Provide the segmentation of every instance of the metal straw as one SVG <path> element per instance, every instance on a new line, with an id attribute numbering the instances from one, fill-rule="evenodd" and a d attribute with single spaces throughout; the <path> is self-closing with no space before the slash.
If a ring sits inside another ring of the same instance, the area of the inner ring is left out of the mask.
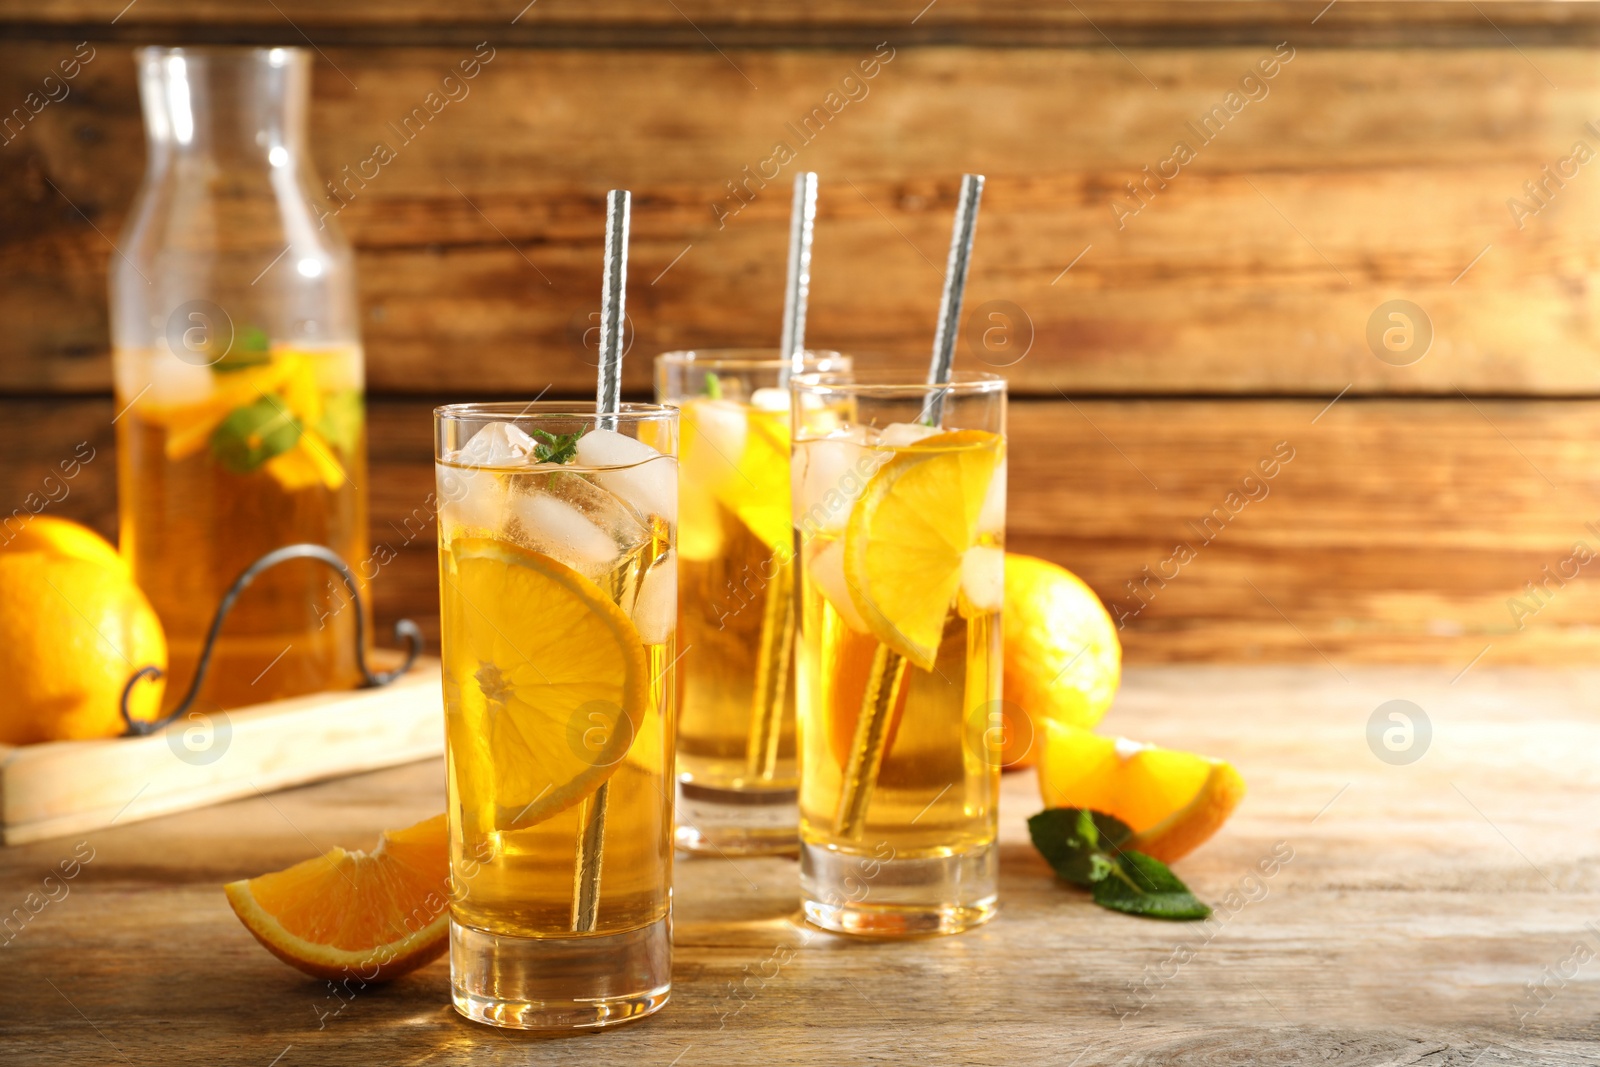
<path id="1" fill-rule="evenodd" d="M 850 840 L 859 838 L 865 829 L 867 811 L 881 767 L 889 723 L 898 700 L 907 665 L 904 656 L 881 644 L 875 653 L 858 718 L 835 817 L 835 834 Z M 933 387 L 926 405 L 924 423 L 935 427 L 941 424 L 946 389 L 940 388 L 951 381 L 955 348 L 984 177 L 969 173 L 963 177 L 953 228 L 928 384 Z"/>
<path id="2" fill-rule="evenodd" d="M 625 291 L 631 205 L 631 193 L 626 190 L 611 190 L 607 197 L 607 215 L 602 286 L 602 310 L 600 327 L 598 377 L 596 403 L 600 428 L 615 429 L 616 418 L 606 418 L 620 411 L 621 389 L 621 372 L 625 323 Z"/>
<path id="3" fill-rule="evenodd" d="M 947 385 L 950 381 L 984 179 L 983 175 L 967 174 L 963 177 L 954 221 L 938 322 L 927 381 L 931 385 Z M 928 403 L 927 425 L 940 426 L 946 390 L 933 391 Z"/>
<path id="4" fill-rule="evenodd" d="M 815 172 L 803 172 L 795 177 L 792 206 L 785 308 L 781 339 L 781 352 L 788 365 L 779 372 L 779 387 L 786 386 L 788 377 L 803 370 L 805 348 L 804 343 L 817 195 L 817 176 Z"/>
<path id="5" fill-rule="evenodd" d="M 757 663 L 746 755 L 746 772 L 753 779 L 769 782 L 775 778 L 784 712 L 786 707 L 795 628 L 794 569 L 793 559 L 783 559 L 767 590 L 757 654 Z M 779 388 L 786 387 L 791 375 L 803 372 L 805 360 L 804 338 L 817 193 L 817 174 L 805 171 L 795 177 L 791 218 L 786 297 L 780 349 L 783 362 L 778 375 Z M 786 549 L 778 548 L 774 552 L 780 556 Z"/>
<path id="6" fill-rule="evenodd" d="M 611 190 L 607 198 L 607 219 L 602 290 L 602 309 L 596 403 L 597 427 L 614 430 L 620 407 L 627 254 L 631 196 L 627 190 Z M 601 872 L 609 786 L 609 781 L 602 783 L 582 810 L 582 822 L 577 842 L 571 926 L 574 932 L 593 932 L 597 927 Z"/>

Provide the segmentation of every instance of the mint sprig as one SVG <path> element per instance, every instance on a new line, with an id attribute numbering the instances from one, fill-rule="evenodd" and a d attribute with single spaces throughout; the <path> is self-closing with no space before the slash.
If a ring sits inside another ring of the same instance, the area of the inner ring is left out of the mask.
<path id="1" fill-rule="evenodd" d="M 253 403 L 234 409 L 217 425 L 210 438 L 210 447 L 214 456 L 225 469 L 236 474 L 250 473 L 272 458 L 286 452 L 297 444 L 302 432 L 302 424 L 276 400 L 264 396 Z"/>
<path id="2" fill-rule="evenodd" d="M 1029 818 L 1030 835 L 1036 848 L 1062 879 L 1092 890 L 1092 900 L 1102 907 L 1129 914 L 1176 921 L 1201 920 L 1212 913 L 1163 862 L 1123 845 L 1133 836 L 1131 828 L 1111 815 L 1080 808 L 1051 808 Z"/>
<path id="3" fill-rule="evenodd" d="M 529 433 L 538 440 L 534 448 L 534 457 L 539 462 L 566 464 L 572 462 L 576 457 L 576 446 L 585 431 L 581 429 L 571 434 L 557 435 L 534 427 Z"/>

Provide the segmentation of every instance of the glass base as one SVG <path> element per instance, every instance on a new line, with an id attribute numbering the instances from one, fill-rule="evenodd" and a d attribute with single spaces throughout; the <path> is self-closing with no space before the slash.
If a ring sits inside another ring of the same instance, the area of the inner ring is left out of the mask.
<path id="1" fill-rule="evenodd" d="M 799 847 L 797 789 L 736 790 L 710 786 L 680 780 L 677 786 L 675 843 L 677 848 L 690 852 L 723 855 L 794 855 Z"/>
<path id="2" fill-rule="evenodd" d="M 453 1004 L 458 1012 L 475 1021 L 506 1028 L 556 1030 L 604 1027 L 648 1016 L 663 1007 L 670 995 L 671 947 L 671 915 L 642 929 L 613 935 L 537 938 L 500 935 L 451 922 L 450 959 Z"/>
<path id="3" fill-rule="evenodd" d="M 800 848 L 800 875 L 803 910 L 808 921 L 825 929 L 840 933 L 887 938 L 958 933 L 988 921 L 996 912 L 999 849 L 993 844 L 957 855 L 909 859 L 878 859 L 871 855 L 856 855 L 808 842 Z"/>

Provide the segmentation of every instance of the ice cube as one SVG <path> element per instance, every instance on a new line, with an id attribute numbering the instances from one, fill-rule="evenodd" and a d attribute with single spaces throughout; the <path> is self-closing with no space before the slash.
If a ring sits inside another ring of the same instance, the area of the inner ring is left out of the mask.
<path id="1" fill-rule="evenodd" d="M 862 494 L 873 473 L 891 458 L 891 454 L 866 447 L 867 436 L 858 426 L 853 433 L 802 442 L 797 449 L 791 470 L 797 525 L 807 536 L 820 530 L 837 532 L 844 528 L 852 507 Z"/>
<path id="2" fill-rule="evenodd" d="M 781 387 L 761 387 L 752 393 L 749 401 L 751 406 L 763 411 L 784 411 L 793 409 L 793 395 L 789 389 Z M 799 392 L 799 396 L 802 410 L 811 411 L 820 411 L 826 406 L 822 396 L 812 392 Z"/>
<path id="3" fill-rule="evenodd" d="M 526 433 L 512 423 L 496 422 L 483 425 L 467 443 L 450 457 L 453 463 L 472 466 L 514 466 L 523 464 L 534 452 L 536 442 Z"/>
<path id="4" fill-rule="evenodd" d="M 863 634 L 870 632 L 869 627 L 851 598 L 845 576 L 843 562 L 844 548 L 842 540 L 835 540 L 813 555 L 806 565 L 812 579 L 818 589 L 851 631 Z"/>
<path id="5" fill-rule="evenodd" d="M 677 603 L 677 561 L 675 552 L 668 552 L 657 560 L 646 573 L 633 606 L 632 617 L 641 639 L 647 645 L 664 643 L 672 634 L 676 625 Z"/>
<path id="6" fill-rule="evenodd" d="M 700 438 L 695 444 L 702 445 L 710 451 L 711 457 L 702 457 L 697 466 L 719 472 L 720 477 L 732 476 L 743 454 L 748 428 L 746 412 L 740 404 L 729 400 L 702 399 L 694 401 L 688 408 L 689 418 L 693 425 L 692 434 L 685 434 L 686 439 Z"/>
<path id="7" fill-rule="evenodd" d="M 1003 533 L 1005 525 L 1007 497 L 1007 461 L 1003 457 L 996 467 L 982 503 L 977 520 L 977 532 L 981 534 L 991 534 L 997 536 Z"/>
<path id="8" fill-rule="evenodd" d="M 497 534 L 505 523 L 509 483 L 505 476 L 494 471 L 472 468 L 521 466 L 530 461 L 535 445 L 533 439 L 512 423 L 496 422 L 481 426 L 464 446 L 449 454 L 448 463 L 437 466 L 441 521 L 447 530 L 464 527 L 482 533 Z"/>
<path id="9" fill-rule="evenodd" d="M 590 577 L 596 577 L 610 569 L 619 555 L 616 544 L 595 524 L 587 519 L 580 510 L 555 497 L 539 493 L 519 494 L 513 499 L 511 510 L 519 529 L 515 531 L 516 540 L 545 552 Z"/>
<path id="10" fill-rule="evenodd" d="M 764 387 L 756 389 L 750 396 L 750 405 L 760 411 L 786 411 L 790 409 L 789 390 L 775 387 Z"/>
<path id="11" fill-rule="evenodd" d="M 882 428 L 877 441 L 882 445 L 890 447 L 904 447 L 931 436 L 945 432 L 943 429 L 918 423 L 892 423 Z"/>
<path id="12" fill-rule="evenodd" d="M 444 464 L 436 464 L 437 493 L 441 526 L 451 538 L 458 532 L 472 531 L 480 535 L 493 535 L 502 524 L 508 487 L 505 475 L 489 470 L 477 470 Z"/>
<path id="13" fill-rule="evenodd" d="M 594 429 L 584 434 L 577 443 L 576 454 L 578 463 L 586 467 L 619 469 L 597 470 L 593 476 L 596 483 L 632 506 L 644 521 L 655 515 L 670 524 L 676 523 L 678 507 L 677 462 L 649 445 L 612 430 Z"/>
<path id="14" fill-rule="evenodd" d="M 581 476 L 555 465 L 532 468 L 537 476 L 524 479 L 506 503 L 507 520 L 501 535 L 533 550 L 545 553 L 596 581 L 604 577 L 624 554 L 634 551 L 648 540 L 648 532 L 624 502 Z"/>
<path id="15" fill-rule="evenodd" d="M 976 610 L 982 612 L 1000 611 L 1003 607 L 1004 591 L 1004 551 L 998 547 L 988 546 L 973 546 L 963 554 L 961 566 L 961 590 L 967 602 Z"/>

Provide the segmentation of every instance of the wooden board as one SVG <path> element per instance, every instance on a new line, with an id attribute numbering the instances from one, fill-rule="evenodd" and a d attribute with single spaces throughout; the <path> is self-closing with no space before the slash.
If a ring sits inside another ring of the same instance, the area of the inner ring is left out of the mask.
<path id="1" fill-rule="evenodd" d="M 1208 145 L 1191 131 L 1276 45 L 1141 49 L 912 47 L 891 39 L 892 60 L 804 146 L 791 132 L 875 46 L 747 50 L 499 47 L 476 79 L 408 144 L 391 130 L 473 47 L 331 47 L 317 66 L 311 140 L 317 171 L 343 190 L 338 218 L 357 246 L 371 388 L 406 393 L 581 391 L 593 380 L 593 359 L 579 341 L 598 302 L 604 191 L 619 184 L 635 190 L 630 311 L 637 332 L 626 383 L 648 389 L 650 356 L 671 347 L 775 343 L 782 303 L 788 174 L 802 165 L 822 174 L 809 339 L 914 369 L 927 361 L 958 174 L 973 169 L 989 175 L 959 357 L 964 365 L 1003 364 L 1018 393 L 1183 394 L 1375 394 L 1600 395 L 1599 182 L 1583 166 L 1532 216 L 1512 218 L 1509 206 L 1581 141 L 1600 152 L 1600 70 L 1589 47 L 1328 49 L 1310 26 L 1290 39 L 1294 54 Z M 129 46 L 101 42 L 67 95 L 17 133 L 0 177 L 0 387 L 13 392 L 108 389 L 105 270 L 142 170 L 143 143 Z M 1432 350 L 1410 367 L 1381 363 L 1368 345 L 1368 320 L 1395 297 L 1421 305 L 1433 325 Z M 0 43 L 0 100 L 23 99 L 58 62 L 64 43 Z M 777 140 L 800 145 L 795 162 L 734 215 L 728 185 L 770 157 Z M 1168 159 L 1181 139 L 1198 155 L 1140 208 L 1125 186 Z M 397 154 L 370 182 L 350 177 L 381 140 Z"/>
<path id="2" fill-rule="evenodd" d="M 1078 572 L 1127 621 L 1121 635 L 1130 661 L 1262 660 L 1425 661 L 1460 668 L 1482 653 L 1489 663 L 1558 663 L 1600 658 L 1600 587 L 1591 578 L 1594 566 L 1569 564 L 1579 541 L 1600 553 L 1600 498 L 1594 457 L 1600 453 L 1600 401 L 1334 400 L 1331 396 L 1302 400 L 1025 400 L 1011 405 L 1009 546 L 1059 562 Z M 414 617 L 435 641 L 438 602 L 429 403 L 378 399 L 370 404 L 372 537 L 397 553 L 372 586 L 381 634 L 400 616 Z M 108 400 L 0 401 L 0 501 L 14 507 L 51 485 L 67 493 L 51 510 L 115 533 L 114 454 Z M 98 451 L 74 481 L 46 483 L 57 461 L 85 439 Z M 1295 452 L 1273 479 L 1261 479 L 1258 464 L 1273 457 L 1281 441 Z M 1178 545 L 1189 544 L 1196 555 L 1174 569 Z M 1169 579 L 1146 586 L 1145 567 Z M 1217 508 L 1237 513 L 1219 526 Z"/>
<path id="3" fill-rule="evenodd" d="M 7 1064 L 117 1063 L 304 1064 L 641 1064 L 647 1067 L 928 1062 L 942 1064 L 1209 1067 L 1219 1064 L 1318 1064 L 1327 1067 L 1563 1067 L 1600 1062 L 1593 999 L 1596 959 L 1556 977 L 1576 945 L 1600 946 L 1600 877 L 1591 810 L 1600 772 L 1583 754 L 1600 748 L 1600 673 L 1475 669 L 1451 686 L 1449 672 L 1362 668 L 1340 677 L 1323 664 L 1289 669 L 1136 669 L 1105 724 L 1120 733 L 1227 756 L 1246 778 L 1250 793 L 1222 834 L 1176 868 L 1199 895 L 1227 910 L 1205 927 L 1110 915 L 1057 882 L 1027 842 L 1023 820 L 1041 806 L 1031 775 L 1007 776 L 1001 796 L 1000 916 L 968 935 L 886 944 L 856 942 L 796 926 L 796 865 L 779 859 L 683 859 L 676 863 L 674 992 L 657 1017 L 596 1035 L 542 1039 L 490 1030 L 459 1019 L 448 1005 L 448 968 L 442 960 L 386 988 L 335 987 L 300 976 L 259 948 L 228 909 L 220 884 L 292 864 L 333 846 L 370 848 L 380 828 L 404 826 L 442 810 L 445 774 L 437 761 L 0 853 L 0 929 L 8 983 L 0 1030 Z M 1430 749 L 1409 767 L 1380 763 L 1365 742 L 1366 721 L 1382 701 L 1413 700 L 1432 718 Z M 1263 880 L 1256 865 L 1279 848 L 1294 858 Z M 1538 1010 L 1527 983 L 1545 983 L 1547 1002 Z M 76 858 L 76 878 L 62 881 L 59 864 Z"/>
<path id="4" fill-rule="evenodd" d="M 246 796 L 256 796 L 305 783 L 423 759 L 443 752 L 443 712 L 437 660 L 420 660 L 409 673 L 387 687 L 298 697 L 233 710 L 194 711 L 163 731 L 144 737 L 0 747 L 0 843 L 11 845 L 90 832 Z"/>

